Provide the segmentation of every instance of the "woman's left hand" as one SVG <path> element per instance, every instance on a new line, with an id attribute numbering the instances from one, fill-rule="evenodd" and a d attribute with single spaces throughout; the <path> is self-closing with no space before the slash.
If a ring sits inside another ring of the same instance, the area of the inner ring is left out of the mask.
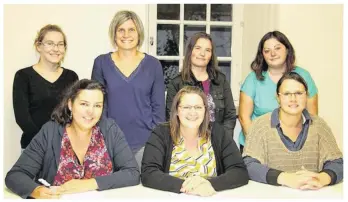
<path id="1" fill-rule="evenodd" d="M 308 181 L 305 185 L 301 186 L 300 189 L 305 190 L 314 190 L 319 189 L 331 183 L 331 177 L 326 173 L 325 172 L 319 173 L 314 172 L 306 170 L 307 169 L 302 168 L 302 170 L 296 172 L 296 175 L 311 177 L 312 179 Z"/>
<path id="2" fill-rule="evenodd" d="M 95 190 L 99 187 L 98 186 L 95 179 L 73 179 L 71 180 L 66 182 L 62 185 L 60 186 L 60 190 L 62 194 L 78 193 L 83 192 L 94 190 Z"/>

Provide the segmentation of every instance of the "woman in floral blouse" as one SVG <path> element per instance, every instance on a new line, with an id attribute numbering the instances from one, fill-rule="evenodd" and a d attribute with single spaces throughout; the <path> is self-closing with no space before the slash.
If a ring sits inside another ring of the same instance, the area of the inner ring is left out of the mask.
<path id="1" fill-rule="evenodd" d="M 105 90 L 102 85 L 95 81 L 85 79 L 77 82 L 68 89 L 63 100 L 57 107 L 52 114 L 52 121 L 46 123 L 22 154 L 16 163 L 7 174 L 5 181 L 6 185 L 9 189 L 23 198 L 31 197 L 34 198 L 59 198 L 61 194 L 83 192 L 93 190 L 103 190 L 135 185 L 139 183 L 140 176 L 135 159 L 124 137 L 123 133 L 112 119 L 101 118 L 103 107 Z M 53 189 L 40 185 L 37 180 L 42 178 L 52 185 L 57 187 Z"/>

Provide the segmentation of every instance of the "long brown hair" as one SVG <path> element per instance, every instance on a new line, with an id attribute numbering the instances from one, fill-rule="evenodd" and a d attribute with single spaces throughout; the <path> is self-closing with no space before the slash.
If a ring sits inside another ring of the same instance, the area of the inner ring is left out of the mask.
<path id="1" fill-rule="evenodd" d="M 174 98 L 172 103 L 170 117 L 169 124 L 170 122 L 170 134 L 175 145 L 177 144 L 180 138 L 180 121 L 178 115 L 177 117 L 178 107 L 181 103 L 181 99 L 184 95 L 189 94 L 195 94 L 199 95 L 202 99 L 204 104 L 205 110 L 204 118 L 199 128 L 199 133 L 202 138 L 206 140 L 210 137 L 210 132 L 211 134 L 209 122 L 209 111 L 207 108 L 208 105 L 206 96 L 203 91 L 199 88 L 194 86 L 186 86 L 179 90 L 179 91 Z"/>
<path id="2" fill-rule="evenodd" d="M 208 75 L 213 77 L 214 79 L 218 73 L 219 68 L 218 66 L 218 62 L 213 41 L 210 35 L 206 33 L 202 32 L 197 32 L 199 33 L 194 34 L 187 43 L 186 48 L 182 71 L 181 73 L 182 79 L 185 82 L 192 82 L 191 75 L 192 75 L 191 68 L 191 59 L 192 51 L 197 42 L 201 37 L 210 41 L 212 46 L 212 53 L 211 58 L 208 64 L 207 65 L 207 71 Z"/>
<path id="3" fill-rule="evenodd" d="M 263 49 L 265 41 L 272 38 L 276 39 L 278 41 L 286 47 L 287 51 L 287 55 L 285 63 L 286 63 L 286 72 L 291 72 L 295 66 L 295 51 L 292 45 L 288 39 L 284 34 L 279 31 L 273 31 L 265 34 L 260 41 L 258 45 L 258 48 L 257 53 L 255 58 L 251 64 L 251 68 L 256 74 L 257 79 L 261 81 L 265 80 L 264 79 L 264 76 L 262 74 L 263 71 L 267 71 L 268 69 L 268 65 L 265 60 L 263 56 Z"/>

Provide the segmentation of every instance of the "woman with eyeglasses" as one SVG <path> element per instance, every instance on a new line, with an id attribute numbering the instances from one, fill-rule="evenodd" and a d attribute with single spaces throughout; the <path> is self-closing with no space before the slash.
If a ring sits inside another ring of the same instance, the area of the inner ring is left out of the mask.
<path id="1" fill-rule="evenodd" d="M 21 147 L 23 151 L 33 138 L 39 131 L 43 124 L 50 120 L 51 113 L 60 100 L 60 96 L 63 90 L 74 82 L 78 80 L 78 76 L 74 71 L 66 69 L 61 66 L 67 49 L 67 40 L 65 35 L 60 26 L 48 24 L 40 29 L 34 41 L 34 46 L 40 57 L 38 63 L 26 68 L 17 71 L 14 78 L 13 89 L 13 105 L 16 122 L 19 125 L 23 132 L 21 139 Z"/>
<path id="2" fill-rule="evenodd" d="M 284 73 L 291 72 L 296 72 L 304 78 L 308 86 L 308 97 L 306 105 L 309 113 L 316 115 L 318 114 L 318 90 L 309 72 L 302 68 L 295 65 L 295 50 L 286 36 L 282 33 L 278 31 L 273 31 L 265 34 L 259 42 L 257 53 L 255 58 L 251 65 L 252 72 L 247 76 L 241 87 L 240 93 L 239 112 L 238 116 L 242 127 L 242 130 L 239 136 L 239 141 L 241 153 L 245 144 L 245 139 L 249 132 L 252 120 L 277 108 L 278 104 L 275 95 L 277 83 Z"/>
<path id="3" fill-rule="evenodd" d="M 153 128 L 160 122 L 165 121 L 165 91 L 162 67 L 158 59 L 143 52 L 139 51 L 144 40 L 144 30 L 143 25 L 139 17 L 135 12 L 123 10 L 116 13 L 109 26 L 109 34 L 110 40 L 116 51 L 100 55 L 95 59 L 91 78 L 105 85 L 108 95 L 104 109 L 103 115 L 114 119 L 123 131 L 137 161 L 140 167 L 145 143 L 150 135 Z"/>
<path id="4" fill-rule="evenodd" d="M 232 137 L 236 122 L 236 111 L 234 103 L 230 85 L 225 76 L 218 68 L 218 62 L 213 41 L 210 35 L 204 32 L 200 32 L 193 35 L 188 41 L 181 73 L 172 79 L 168 85 L 166 103 L 166 117 L 169 121 L 170 110 L 174 97 L 179 90 L 185 86 L 196 86 L 203 90 L 208 100 L 208 109 L 210 122 L 217 122 L 224 126 L 227 134 Z"/>
<path id="5" fill-rule="evenodd" d="M 239 187 L 247 184 L 249 179 L 247 171 L 235 142 L 230 135 L 226 133 L 224 127 L 216 122 L 210 127 L 208 103 L 205 93 L 197 87 L 189 86 L 185 86 L 176 94 L 173 100 L 171 109 L 169 122 L 158 125 L 153 131 L 149 139 L 146 143 L 142 162 L 141 175 L 142 184 L 147 187 L 166 191 L 196 195 L 201 196 L 209 196 L 213 195 L 218 191 Z"/>
<path id="6" fill-rule="evenodd" d="M 247 166 L 250 179 L 256 181 L 273 185 L 282 185 L 297 189 L 308 190 L 316 190 L 328 185 L 332 185 L 341 182 L 343 178 L 343 159 L 342 152 L 340 151 L 330 128 L 324 120 L 316 115 L 310 114 L 306 108 L 309 96 L 307 83 L 297 72 L 291 72 L 283 75 L 278 82 L 276 88 L 276 98 L 280 106 L 271 112 L 259 117 L 253 121 L 247 137 L 243 155 L 244 161 Z"/>

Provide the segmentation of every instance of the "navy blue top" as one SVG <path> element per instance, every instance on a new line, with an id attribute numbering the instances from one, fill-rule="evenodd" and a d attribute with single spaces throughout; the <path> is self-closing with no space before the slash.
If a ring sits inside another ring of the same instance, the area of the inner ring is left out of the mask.
<path id="1" fill-rule="evenodd" d="M 154 127 L 160 122 L 164 122 L 165 118 L 165 88 L 162 67 L 159 61 L 155 58 L 145 53 L 145 56 L 136 69 L 127 77 L 118 69 L 111 57 L 111 52 L 109 53 L 100 55 L 95 59 L 92 74 L 92 79 L 97 80 L 105 86 L 107 94 L 103 115 L 114 119 L 124 133 L 127 141 L 132 150 L 137 150 L 144 146 Z"/>

